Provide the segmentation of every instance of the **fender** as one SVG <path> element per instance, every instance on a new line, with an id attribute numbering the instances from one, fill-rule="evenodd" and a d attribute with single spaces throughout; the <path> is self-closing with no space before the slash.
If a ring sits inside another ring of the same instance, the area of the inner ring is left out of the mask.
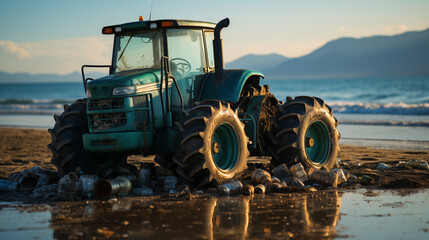
<path id="1" fill-rule="evenodd" d="M 223 84 L 215 84 L 215 73 L 209 73 L 203 86 L 202 87 L 202 92 L 201 96 L 198 101 L 213 99 L 236 103 L 239 99 L 242 89 L 246 82 L 250 77 L 255 76 L 264 78 L 264 75 L 258 71 L 250 70 L 225 70 L 225 79 Z"/>

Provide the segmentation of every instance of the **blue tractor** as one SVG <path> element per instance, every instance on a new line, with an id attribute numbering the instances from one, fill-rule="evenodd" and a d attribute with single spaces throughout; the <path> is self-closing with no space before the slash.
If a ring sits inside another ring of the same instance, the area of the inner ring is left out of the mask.
<path id="1" fill-rule="evenodd" d="M 224 70 L 221 30 L 229 25 L 229 19 L 225 19 L 216 24 L 196 21 L 172 20 L 140 21 L 104 27 L 102 33 L 114 35 L 114 41 L 111 65 L 86 65 L 82 67 L 83 82 L 87 97 L 65 106 L 63 114 L 54 116 L 56 123 L 53 129 L 48 129 L 53 139 L 48 147 L 53 153 L 52 162 L 62 175 L 71 172 L 104 175 L 108 172 L 128 169 L 127 155 L 156 155 L 156 163 L 170 169 L 190 185 L 196 188 L 214 185 L 227 181 L 246 168 L 249 155 L 256 156 L 272 156 L 271 167 L 283 163 L 290 165 L 301 162 L 305 167 L 333 167 L 336 163 L 339 135 L 337 128 L 338 121 L 333 117 L 331 108 L 318 98 L 305 96 L 288 98 L 283 105 L 270 93 L 267 85 L 261 86 L 259 81 L 264 77 L 262 73 L 252 70 Z M 97 79 L 85 78 L 84 69 L 90 67 L 108 68 L 109 75 Z"/>

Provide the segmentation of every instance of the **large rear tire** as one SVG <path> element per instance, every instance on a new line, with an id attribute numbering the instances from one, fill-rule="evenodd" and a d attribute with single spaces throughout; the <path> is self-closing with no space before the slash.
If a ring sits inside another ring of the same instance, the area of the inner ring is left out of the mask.
<path id="1" fill-rule="evenodd" d="M 51 143 L 47 145 L 53 155 L 51 163 L 56 166 L 61 176 L 71 172 L 79 173 L 96 174 L 103 176 L 109 169 L 116 170 L 122 167 L 126 167 L 126 156 L 114 154 L 90 154 L 84 150 L 82 135 L 88 132 L 88 124 L 86 110 L 86 99 L 80 99 L 71 105 L 64 105 L 64 111 L 60 116 L 54 115 L 55 123 L 56 121 L 54 128 L 47 131 L 51 134 Z"/>
<path id="2" fill-rule="evenodd" d="M 189 116 L 185 120 L 178 124 L 181 131 L 181 136 L 180 149 L 172 159 L 177 164 L 176 173 L 184 179 L 193 187 L 199 188 L 205 186 L 219 184 L 233 178 L 235 174 L 244 170 L 247 166 L 247 160 L 249 153 L 247 148 L 248 140 L 244 130 L 244 125 L 239 119 L 236 112 L 233 111 L 228 103 L 223 103 L 219 101 L 210 100 L 197 104 L 189 110 Z"/>
<path id="3" fill-rule="evenodd" d="M 280 113 L 274 128 L 271 137 L 273 144 L 271 148 L 272 157 L 271 164 L 272 168 L 283 163 L 289 166 L 297 163 L 301 163 L 307 168 L 311 167 L 320 168 L 324 166 L 330 169 L 336 166 L 339 149 L 339 143 L 340 135 L 337 129 L 338 122 L 333 115 L 332 110 L 324 101 L 319 98 L 304 96 L 300 96 L 292 100 L 290 97 L 287 102 L 282 106 L 283 111 Z"/>

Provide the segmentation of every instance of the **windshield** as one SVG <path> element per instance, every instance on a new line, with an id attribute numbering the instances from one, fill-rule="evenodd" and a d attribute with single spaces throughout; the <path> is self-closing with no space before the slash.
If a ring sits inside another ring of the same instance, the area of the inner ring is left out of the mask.
<path id="1" fill-rule="evenodd" d="M 113 67 L 115 72 L 118 72 L 135 69 L 160 68 L 161 58 L 163 54 L 163 45 L 162 30 L 153 30 L 151 31 L 146 31 L 135 33 L 137 32 L 121 35 L 115 35 L 115 43 L 113 57 Z"/>

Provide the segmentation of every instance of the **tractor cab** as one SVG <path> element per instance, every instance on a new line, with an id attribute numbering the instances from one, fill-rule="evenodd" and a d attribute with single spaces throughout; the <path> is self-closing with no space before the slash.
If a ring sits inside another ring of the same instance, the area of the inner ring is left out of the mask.
<path id="1" fill-rule="evenodd" d="M 186 107 L 193 102 L 200 87 L 204 74 L 214 70 L 213 37 L 213 32 L 214 24 L 208 24 L 196 23 L 192 24 L 188 21 L 170 21 L 145 22 L 140 24 L 141 26 L 132 27 L 125 25 L 104 28 L 103 33 L 115 30 L 115 37 L 113 53 L 111 74 L 129 71 L 150 70 L 160 70 L 163 63 L 169 65 L 165 67 L 176 81 L 183 99 L 183 105 Z M 181 104 L 177 88 L 173 88 L 171 105 L 178 108 Z M 162 61 L 163 58 L 168 61 Z M 192 26 L 199 25 L 199 27 Z"/>
<path id="2" fill-rule="evenodd" d="M 177 85 L 171 88 L 171 100 L 170 104 L 172 108 L 182 107 L 186 107 L 194 102 L 200 89 L 205 74 L 214 70 L 214 54 L 213 49 L 214 29 L 216 25 L 212 23 L 191 21 L 175 20 L 161 20 L 157 21 L 141 21 L 106 27 L 102 30 L 103 34 L 115 34 L 112 61 L 109 71 L 111 79 L 121 78 L 124 76 L 129 76 L 133 78 L 140 74 L 153 74 L 155 78 L 139 81 L 137 85 L 133 84 L 117 89 L 113 94 L 117 94 L 131 92 L 140 93 L 137 91 L 145 88 L 139 85 L 151 83 L 161 83 L 162 79 L 165 75 L 169 75 L 169 88 L 172 84 Z"/>

